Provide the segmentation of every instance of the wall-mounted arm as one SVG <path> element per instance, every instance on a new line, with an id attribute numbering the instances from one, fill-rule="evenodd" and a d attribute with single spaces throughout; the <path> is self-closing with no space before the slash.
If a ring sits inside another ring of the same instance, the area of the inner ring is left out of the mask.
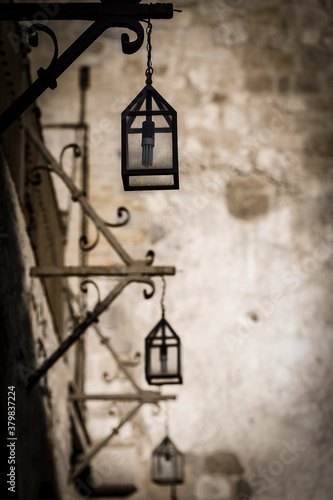
<path id="1" fill-rule="evenodd" d="M 154 284 L 150 276 L 174 275 L 176 271 L 174 267 L 170 266 L 160 266 L 156 267 L 151 265 L 153 261 L 153 253 L 148 251 L 146 261 L 136 261 L 131 258 L 110 230 L 107 224 L 99 217 L 82 192 L 78 190 L 70 178 L 56 161 L 47 149 L 38 135 L 33 132 L 29 127 L 26 131 L 32 141 L 44 157 L 48 165 L 43 167 L 52 172 L 55 172 L 63 181 L 71 193 L 73 199 L 79 203 L 83 211 L 90 219 L 123 261 L 125 265 L 121 266 L 117 265 L 106 268 L 78 268 L 42 270 L 44 269 L 32 271 L 33 275 L 42 277 L 49 276 L 64 275 L 68 276 L 107 275 L 115 277 L 119 277 L 119 282 L 106 297 L 103 301 L 99 301 L 91 313 L 75 328 L 70 336 L 62 342 L 60 346 L 28 380 L 28 387 L 32 388 L 63 355 L 81 336 L 87 329 L 92 324 L 97 321 L 99 316 L 104 312 L 128 284 L 134 282 L 139 282 L 148 283 L 154 292 Z M 153 295 L 145 293 L 146 299 Z"/>
<path id="2" fill-rule="evenodd" d="M 97 321 L 99 317 L 110 305 L 118 296 L 127 285 L 132 282 L 143 282 L 149 284 L 154 291 L 154 284 L 150 279 L 137 277 L 122 279 L 109 293 L 103 300 L 97 303 L 92 312 L 87 312 L 86 318 L 74 328 L 73 332 L 66 338 L 55 352 L 44 362 L 42 366 L 33 373 L 28 379 L 27 387 L 29 391 L 64 354 L 81 336 L 89 327 L 92 324 Z M 149 298 L 152 294 L 145 293 L 146 298 Z"/>
<path id="3" fill-rule="evenodd" d="M 37 80 L 0 115 L 0 135 L 48 88 L 55 89 L 57 85 L 57 79 L 103 32 L 112 27 L 126 28 L 136 33 L 137 38 L 131 42 L 127 33 L 121 35 L 123 53 L 132 54 L 141 48 L 144 38 L 144 30 L 139 21 L 146 19 L 169 19 L 173 17 L 173 4 L 146 4 L 140 5 L 127 0 L 108 3 L 75 3 L 63 4 L 59 3 L 5 4 L 0 4 L 0 20 L 32 20 L 38 18 L 38 14 L 50 12 L 49 18 L 53 20 L 94 20 L 93 24 L 58 58 L 56 36 L 52 30 L 38 23 L 32 26 L 30 30 L 30 40 L 35 47 L 38 43 L 38 30 L 46 31 L 54 41 L 55 51 L 52 61 L 47 69 L 39 68 Z"/>
<path id="4" fill-rule="evenodd" d="M 104 335 L 102 331 L 98 325 L 94 323 L 92 327 L 98 336 L 103 347 L 107 349 L 111 355 L 119 369 L 132 386 L 134 392 L 105 394 L 87 394 L 80 392 L 72 384 L 68 398 L 74 407 L 76 403 L 90 401 L 107 401 L 137 403 L 135 407 L 129 410 L 117 426 L 107 437 L 85 449 L 83 454 L 78 457 L 78 460 L 69 476 L 70 481 L 75 481 L 76 477 L 89 465 L 93 457 L 116 435 L 124 424 L 133 418 L 142 405 L 147 404 L 153 404 L 158 406 L 160 402 L 174 400 L 176 399 L 176 395 L 163 395 L 158 391 L 145 390 L 141 389 L 137 382 L 126 367 L 113 346 L 110 338 Z M 68 289 L 70 300 L 73 300 L 83 313 L 82 306 L 76 295 Z M 82 431 L 87 432 L 83 426 Z"/>

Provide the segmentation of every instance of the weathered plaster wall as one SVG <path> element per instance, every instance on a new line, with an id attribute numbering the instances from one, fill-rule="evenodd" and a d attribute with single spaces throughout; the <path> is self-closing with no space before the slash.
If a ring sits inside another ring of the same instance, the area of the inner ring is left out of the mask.
<path id="1" fill-rule="evenodd" d="M 30 268 L 37 264 L 26 230 L 26 226 L 9 169 L 0 150 L 1 180 L 0 242 L 1 268 L 1 286 L 0 290 L 1 304 L 1 420 L 4 425 L 3 430 L 7 429 L 7 400 L 8 386 L 15 386 L 15 435 L 17 439 L 15 454 L 15 494 L 10 492 L 7 497 L 8 450 L 4 447 L 1 451 L 4 460 L 1 486 L 3 498 L 16 498 L 20 500 L 41 500 L 45 498 L 54 499 L 70 497 L 72 490 L 67 481 L 72 448 L 69 419 L 67 408 L 68 383 L 71 379 L 72 365 L 72 355 L 60 361 L 42 382 L 39 386 L 27 391 L 27 382 L 35 367 L 40 366 L 58 345 L 58 338 L 55 332 L 44 289 L 39 279 L 30 277 Z"/>
<path id="2" fill-rule="evenodd" d="M 118 33 L 106 33 L 59 81 L 57 90 L 40 98 L 44 122 L 71 121 L 78 115 L 77 71 L 80 64 L 91 65 L 91 87 L 88 100 L 88 119 L 90 126 L 90 197 L 97 210 L 108 220 L 114 219 L 117 206 L 126 205 L 132 212 L 132 224 L 115 233 L 134 257 L 142 258 L 149 247 L 156 252 L 156 263 L 177 265 L 177 277 L 167 279 L 166 311 L 168 319 L 183 341 L 184 385 L 178 388 L 163 388 L 163 392 L 177 393 L 178 401 L 169 405 L 171 438 L 187 456 L 186 484 L 177 490 L 180 500 L 248 499 L 248 483 L 254 499 L 331 499 L 332 421 L 332 309 L 331 305 L 333 244 L 331 218 L 332 182 L 332 57 L 333 9 L 331 1 L 265 1 L 179 0 L 174 5 L 184 10 L 171 21 L 153 22 L 154 87 L 179 111 L 180 192 L 123 193 L 120 176 L 120 113 L 144 86 L 145 50 L 132 56 L 121 55 Z M 160 316 L 160 285 L 153 300 L 145 301 L 137 284 L 119 297 L 104 321 L 108 333 L 125 357 L 143 350 L 143 340 Z M 150 452 L 164 436 L 164 415 L 146 407 L 119 436 L 119 443 L 137 447 L 139 488 L 132 500 L 168 499 L 169 491 L 149 483 Z M 98 348 L 88 334 L 88 374 L 94 376 L 96 392 L 109 389 L 97 374 Z M 105 420 L 91 410 L 88 424 L 96 437 L 114 425 L 104 406 Z M 118 259 L 103 243 L 90 258 L 91 264 L 110 264 Z M 79 23 L 63 29 L 60 43 L 65 46 L 79 28 Z M 144 385 L 142 363 L 132 370 Z M 47 139 L 52 147 L 52 132 L 47 132 Z M 103 291 L 109 286 L 102 280 Z"/>

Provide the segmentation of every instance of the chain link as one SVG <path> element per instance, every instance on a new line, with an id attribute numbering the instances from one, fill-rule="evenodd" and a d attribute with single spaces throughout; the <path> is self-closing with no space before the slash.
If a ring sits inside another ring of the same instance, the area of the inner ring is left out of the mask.
<path id="1" fill-rule="evenodd" d="M 147 37 L 147 46 L 146 44 L 147 52 L 147 68 L 145 72 L 146 78 L 146 84 L 152 84 L 152 80 L 153 70 L 151 58 L 152 47 L 151 42 L 152 25 L 149 19 L 148 24 L 148 25 L 146 29 Z"/>
<path id="2" fill-rule="evenodd" d="M 166 281 L 164 275 L 162 275 L 162 289 L 161 304 L 162 316 L 164 319 L 165 311 L 165 306 L 164 301 L 165 297 L 166 285 Z"/>

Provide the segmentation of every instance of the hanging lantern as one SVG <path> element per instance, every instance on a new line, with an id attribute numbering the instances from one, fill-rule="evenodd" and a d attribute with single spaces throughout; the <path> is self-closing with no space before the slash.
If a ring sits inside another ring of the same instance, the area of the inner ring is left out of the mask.
<path id="1" fill-rule="evenodd" d="M 151 45 L 150 40 L 152 26 L 149 22 L 147 31 L 148 35 L 148 42 L 147 46 L 148 56 L 146 75 L 146 85 L 142 90 L 123 112 L 121 116 L 122 130 L 122 177 L 125 190 L 148 190 L 179 189 L 178 160 L 177 137 L 177 113 L 157 91 L 153 88 L 152 83 Z"/>
<path id="2" fill-rule="evenodd" d="M 161 485 L 165 485 L 180 484 L 184 482 L 184 467 L 185 457 L 175 446 L 168 436 L 166 436 L 158 447 L 154 450 L 152 460 L 152 481 Z"/>
<path id="3" fill-rule="evenodd" d="M 164 276 L 162 276 L 163 289 L 161 299 L 162 318 L 149 334 L 145 340 L 145 363 L 146 379 L 149 384 L 153 385 L 176 384 L 182 384 L 181 363 L 181 343 L 179 337 L 170 325 L 165 318 L 165 310 L 164 301 L 166 286 L 166 282 Z"/>
<path id="4" fill-rule="evenodd" d="M 146 380 L 151 385 L 178 384 L 182 384 L 181 363 L 181 344 L 180 339 L 163 315 L 162 318 L 148 335 L 145 341 L 145 358 Z"/>

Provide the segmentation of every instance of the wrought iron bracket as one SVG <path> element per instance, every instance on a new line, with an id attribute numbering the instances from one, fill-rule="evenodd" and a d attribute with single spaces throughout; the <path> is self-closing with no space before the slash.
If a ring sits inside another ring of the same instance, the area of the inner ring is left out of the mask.
<path id="1" fill-rule="evenodd" d="M 140 0 L 112 0 L 105 3 L 30 3 L 0 4 L 0 17 L 2 21 L 10 20 L 14 21 L 39 19 L 41 12 L 45 20 L 89 20 L 94 21 L 59 57 L 56 36 L 51 28 L 39 23 L 33 24 L 27 31 L 29 42 L 32 46 L 38 46 L 38 31 L 44 31 L 52 38 L 54 45 L 54 54 L 51 62 L 47 69 L 41 68 L 37 71 L 38 77 L 0 116 L 0 135 L 18 118 L 26 111 L 47 88 L 55 89 L 57 85 L 57 78 L 95 41 L 108 29 L 114 27 L 128 29 L 136 34 L 136 38 L 132 42 L 126 32 L 121 35 L 122 50 L 126 54 L 133 54 L 141 48 L 144 40 L 144 29 L 140 22 L 149 19 L 171 19 L 173 15 L 173 3 L 140 4 Z"/>
<path id="2" fill-rule="evenodd" d="M 124 374 L 131 384 L 135 392 L 123 394 L 116 393 L 112 394 L 85 394 L 77 392 L 72 388 L 68 397 L 70 402 L 74 404 L 78 402 L 87 401 L 107 401 L 130 402 L 137 402 L 137 405 L 128 412 L 120 422 L 116 428 L 112 430 L 110 434 L 99 442 L 92 445 L 87 449 L 74 466 L 69 478 L 70 481 L 74 481 L 77 476 L 88 466 L 91 460 L 113 437 L 117 435 L 122 426 L 132 418 L 133 418 L 142 405 L 147 404 L 153 404 L 157 405 L 162 401 L 176 400 L 176 395 L 162 395 L 160 392 L 148 390 L 142 390 L 138 385 L 113 347 L 110 339 L 104 335 L 98 325 L 93 324 L 92 327 L 100 339 L 101 344 L 109 351 L 119 368 Z"/>
<path id="3" fill-rule="evenodd" d="M 55 276 L 84 276 L 99 275 L 110 276 L 118 278 L 118 282 L 103 300 L 99 298 L 93 310 L 86 312 L 86 317 L 76 326 L 72 332 L 62 343 L 59 347 L 28 379 L 28 389 L 32 388 L 63 355 L 83 334 L 90 326 L 97 322 L 99 317 L 118 296 L 127 285 L 134 282 L 148 284 L 151 288 L 150 292 L 144 291 L 144 297 L 147 299 L 153 296 L 155 288 L 151 276 L 175 275 L 176 269 L 171 266 L 152 266 L 154 254 L 151 250 L 147 252 L 145 260 L 133 260 L 110 230 L 110 224 L 101 219 L 90 204 L 85 195 L 75 185 L 71 179 L 53 157 L 32 127 L 27 127 L 26 132 L 45 160 L 46 164 L 33 169 L 30 176 L 30 181 L 35 184 L 41 181 L 39 171 L 41 169 L 55 173 L 64 183 L 72 195 L 72 199 L 80 204 L 83 211 L 95 226 L 98 233 L 102 235 L 125 264 L 106 267 L 91 267 L 87 266 L 63 268 L 35 268 L 31 269 L 31 275 L 40 277 Z"/>

